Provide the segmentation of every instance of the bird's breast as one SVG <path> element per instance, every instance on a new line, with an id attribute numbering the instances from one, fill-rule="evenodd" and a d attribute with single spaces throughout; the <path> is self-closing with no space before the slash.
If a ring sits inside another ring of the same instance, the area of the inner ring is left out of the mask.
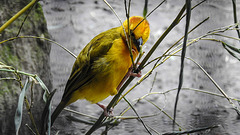
<path id="1" fill-rule="evenodd" d="M 93 63 L 92 69 L 96 74 L 96 75 L 90 84 L 92 85 L 89 85 L 85 86 L 81 92 L 84 96 L 83 98 L 84 98 L 93 103 L 96 103 L 104 99 L 110 95 L 116 95 L 118 91 L 117 92 L 117 88 L 120 83 L 128 71 L 132 64 L 129 51 L 122 39 L 115 39 L 112 46 L 107 53 L 107 54 L 97 60 Z M 97 95 L 98 96 L 93 96 L 93 95 Z"/>

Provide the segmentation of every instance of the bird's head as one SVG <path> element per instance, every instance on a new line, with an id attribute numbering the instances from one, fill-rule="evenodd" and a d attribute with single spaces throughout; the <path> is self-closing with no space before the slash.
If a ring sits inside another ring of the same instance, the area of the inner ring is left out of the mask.
<path id="1" fill-rule="evenodd" d="M 129 27 L 128 24 L 128 20 L 126 20 L 123 24 L 125 30 L 127 35 L 129 35 L 128 39 L 130 39 L 130 33 L 131 35 L 131 42 L 134 44 L 133 49 L 134 47 L 135 46 L 139 53 L 140 49 L 140 45 L 146 44 L 145 43 L 148 39 L 149 38 L 150 30 L 149 24 L 147 20 L 140 16 L 133 16 L 129 18 Z M 123 29 L 121 34 L 124 39 L 126 39 L 126 37 L 124 32 Z"/>

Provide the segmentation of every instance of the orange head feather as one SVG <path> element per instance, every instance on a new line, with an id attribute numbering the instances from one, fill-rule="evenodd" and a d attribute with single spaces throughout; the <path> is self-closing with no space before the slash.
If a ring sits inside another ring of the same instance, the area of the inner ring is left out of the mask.
<path id="1" fill-rule="evenodd" d="M 142 41 L 141 45 L 145 44 L 145 43 L 148 39 L 149 38 L 150 30 L 149 24 L 147 20 L 140 16 L 134 16 L 129 18 L 129 25 L 128 27 L 128 23 L 127 19 L 123 24 L 126 34 L 129 35 L 129 28 L 130 30 L 131 37 L 133 37 L 133 39 L 137 40 L 142 39 Z M 121 34 L 124 39 L 126 39 L 126 37 L 123 29 Z M 133 42 L 136 47 L 138 48 L 139 45 L 135 45 L 137 44 Z"/>

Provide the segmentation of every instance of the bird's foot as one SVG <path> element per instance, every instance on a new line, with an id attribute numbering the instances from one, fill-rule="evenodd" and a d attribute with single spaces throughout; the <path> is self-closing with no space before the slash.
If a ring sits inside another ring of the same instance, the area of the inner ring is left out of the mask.
<path id="1" fill-rule="evenodd" d="M 95 103 L 104 110 L 104 115 L 107 117 L 112 117 L 113 115 L 113 111 L 112 107 L 109 111 L 105 105 L 99 103 Z"/>
<path id="2" fill-rule="evenodd" d="M 131 71 L 130 74 L 130 76 L 137 77 L 141 77 L 142 75 L 141 76 L 141 71 L 140 71 L 137 73 Z"/>
<path id="3" fill-rule="evenodd" d="M 141 77 L 141 71 L 138 67 L 136 70 L 133 70 L 133 67 L 130 67 L 128 72 L 131 72 L 129 74 L 131 75 L 129 76 L 137 77 Z M 140 63 L 137 63 L 137 65 L 140 65 Z M 136 71 L 136 72 L 135 73 L 135 71 Z"/>
<path id="4" fill-rule="evenodd" d="M 133 66 L 131 66 L 128 70 L 128 71 L 120 83 L 117 88 L 117 91 L 119 91 L 119 89 L 120 89 L 122 85 L 126 80 L 129 76 L 137 77 L 141 77 L 141 73 L 140 69 L 137 69 L 138 72 L 136 74 L 133 70 Z"/>

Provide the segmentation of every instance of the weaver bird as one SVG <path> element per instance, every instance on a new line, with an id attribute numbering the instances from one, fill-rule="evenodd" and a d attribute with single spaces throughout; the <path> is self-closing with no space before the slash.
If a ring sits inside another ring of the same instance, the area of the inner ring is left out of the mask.
<path id="1" fill-rule="evenodd" d="M 92 103 L 97 103 L 105 99 L 110 95 L 116 95 L 127 73 L 129 73 L 132 66 L 132 60 L 130 56 L 130 50 L 132 51 L 133 61 L 139 53 L 140 49 L 140 45 L 142 45 L 148 40 L 150 31 L 148 20 L 144 20 L 144 18 L 139 16 L 134 16 L 129 18 L 129 26 L 127 19 L 123 24 L 123 28 L 122 26 L 114 28 L 101 33 L 92 39 L 79 54 L 73 66 L 71 74 L 67 82 L 64 93 L 62 97 L 61 101 L 53 113 L 51 119 L 53 125 L 55 120 L 62 110 L 65 107 L 79 99 L 85 99 Z M 131 40 L 131 49 L 129 49 L 127 41 Z M 103 108 L 100 104 L 99 106 Z"/>

